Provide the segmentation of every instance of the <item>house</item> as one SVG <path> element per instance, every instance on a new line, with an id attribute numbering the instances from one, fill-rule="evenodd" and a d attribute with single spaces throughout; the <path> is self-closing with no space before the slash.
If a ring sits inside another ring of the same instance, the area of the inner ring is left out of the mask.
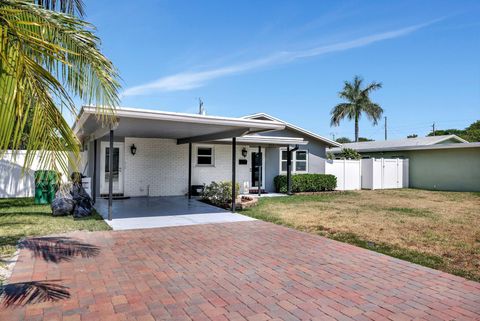
<path id="1" fill-rule="evenodd" d="M 284 121 L 263 113 L 237 118 L 233 118 L 126 108 L 118 108 L 116 114 L 116 123 L 108 127 L 98 116 L 96 108 L 85 106 L 81 110 L 78 118 L 74 125 L 74 131 L 82 143 L 86 160 L 82 172 L 93 179 L 92 190 L 94 197 L 106 195 L 132 197 L 141 196 L 159 196 L 190 195 L 192 191 L 191 186 L 208 184 L 214 181 L 234 180 L 240 184 L 241 193 L 257 192 L 260 184 L 261 191 L 274 192 L 273 177 L 287 172 L 287 149 L 298 147 L 292 154 L 291 173 L 323 173 L 323 159 L 326 154 L 326 148 L 340 146 L 340 144 Z M 110 154 L 111 145 L 113 151 L 111 159 Z"/>
<path id="2" fill-rule="evenodd" d="M 470 143 L 455 135 L 434 136 L 411 138 L 396 140 L 361 142 L 343 144 L 340 148 L 332 148 L 330 151 L 338 155 L 343 148 L 352 148 L 361 154 L 363 158 L 409 158 L 409 181 L 410 187 L 434 190 L 461 191 L 480 191 L 480 143 Z"/>

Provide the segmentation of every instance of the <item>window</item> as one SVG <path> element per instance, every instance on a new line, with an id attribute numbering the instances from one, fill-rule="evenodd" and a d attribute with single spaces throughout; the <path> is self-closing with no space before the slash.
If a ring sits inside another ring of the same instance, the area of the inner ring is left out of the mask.
<path id="1" fill-rule="evenodd" d="M 295 171 L 298 172 L 306 172 L 307 170 L 307 151 L 296 151 L 295 164 Z"/>
<path id="2" fill-rule="evenodd" d="M 299 173 L 304 172 L 308 172 L 308 151 L 306 150 L 296 150 L 298 151 L 292 153 L 292 169 L 291 167 L 292 172 L 297 172 Z M 281 172 L 286 172 L 287 170 L 287 151 L 285 150 L 280 150 L 280 168 Z"/>
<path id="3" fill-rule="evenodd" d="M 287 170 L 287 151 L 285 150 L 281 150 L 281 170 L 282 172 L 286 172 Z"/>
<path id="4" fill-rule="evenodd" d="M 205 166 L 208 165 L 212 166 L 214 165 L 213 158 L 213 148 L 211 147 L 198 147 L 197 150 L 197 165 L 201 165 Z"/>

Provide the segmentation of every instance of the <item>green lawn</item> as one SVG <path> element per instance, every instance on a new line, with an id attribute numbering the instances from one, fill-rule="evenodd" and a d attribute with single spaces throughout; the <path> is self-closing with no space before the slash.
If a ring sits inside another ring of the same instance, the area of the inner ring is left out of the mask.
<path id="1" fill-rule="evenodd" d="M 110 229 L 110 227 L 106 224 L 98 213 L 88 218 L 74 220 L 72 216 L 56 217 L 52 217 L 50 205 L 35 205 L 32 198 L 17 198 L 13 199 L 0 199 L 0 258 L 10 256 L 14 253 L 17 242 L 22 238 L 30 236 L 40 236 L 72 231 L 79 230 L 97 231 Z"/>
<path id="2" fill-rule="evenodd" d="M 480 193 L 444 192 L 407 189 L 401 190 L 387 190 L 344 192 L 330 192 L 314 195 L 297 195 L 289 197 L 262 198 L 257 206 L 245 210 L 240 213 L 259 219 L 287 226 L 379 252 L 412 262 L 458 275 L 480 282 Z"/>

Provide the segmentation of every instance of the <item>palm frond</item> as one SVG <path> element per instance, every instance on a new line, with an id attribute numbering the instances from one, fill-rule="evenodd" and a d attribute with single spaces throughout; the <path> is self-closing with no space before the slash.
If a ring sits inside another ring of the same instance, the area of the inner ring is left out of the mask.
<path id="1" fill-rule="evenodd" d="M 354 110 L 354 105 L 350 103 L 342 103 L 337 105 L 332 109 L 331 114 L 332 115 L 331 120 L 331 126 L 338 126 L 341 120 L 347 117 L 351 120 L 351 116 Z"/>
<path id="2" fill-rule="evenodd" d="M 26 127 L 27 119 L 30 119 L 25 167 L 30 165 L 34 157 L 33 150 L 50 151 L 41 153 L 42 167 L 46 166 L 66 173 L 70 167 L 75 166 L 79 153 L 79 143 L 70 127 L 62 115 L 62 111 L 68 112 L 75 118 L 78 112 L 71 96 L 77 96 L 89 105 L 101 106 L 103 121 L 114 121 L 112 116 L 118 103 L 119 75 L 114 66 L 100 51 L 100 40 L 95 36 L 93 26 L 73 16 L 75 9 L 78 14 L 83 15 L 83 5 L 81 0 L 39 0 L 31 2 L 24 1 L 0 0 L 0 89 L 2 93 L 0 100 L 0 153 L 10 148 L 16 151 L 21 144 L 21 139 Z M 57 8 L 67 14 L 50 10 Z"/>
<path id="3" fill-rule="evenodd" d="M 36 4 L 49 10 L 58 11 L 72 15 L 77 15 L 83 17 L 85 14 L 83 0 L 35 0 Z"/>

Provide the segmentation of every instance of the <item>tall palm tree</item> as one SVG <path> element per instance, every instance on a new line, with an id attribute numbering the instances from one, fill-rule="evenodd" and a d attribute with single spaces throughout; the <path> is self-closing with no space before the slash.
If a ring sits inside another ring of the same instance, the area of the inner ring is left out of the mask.
<path id="1" fill-rule="evenodd" d="M 374 125 L 377 125 L 378 121 L 381 117 L 383 113 L 383 109 L 378 104 L 371 102 L 369 95 L 372 91 L 382 88 L 382 83 L 373 82 L 369 84 L 364 88 L 362 86 L 363 80 L 360 76 L 355 76 L 353 82 L 345 81 L 344 88 L 339 94 L 340 97 L 348 102 L 337 104 L 331 111 L 331 126 L 338 126 L 343 119 L 346 118 L 355 122 L 355 142 L 358 142 L 359 136 L 359 120 L 363 112 L 366 115 L 368 119 L 372 121 Z"/>
<path id="2" fill-rule="evenodd" d="M 73 99 L 81 99 L 84 103 L 100 106 L 104 120 L 110 122 L 114 120 L 112 116 L 118 103 L 119 76 L 115 67 L 100 51 L 100 39 L 94 35 L 94 27 L 83 20 L 84 10 L 82 0 L 0 0 L 0 156 L 9 148 L 15 152 L 26 142 L 21 139 L 27 130 L 28 140 L 26 144 L 27 156 L 24 166 L 28 167 L 34 159 L 36 149 L 42 151 L 41 158 L 42 166 L 53 166 L 66 172 L 69 165 L 75 164 L 79 153 L 79 142 L 64 117 L 62 111 L 76 117 L 78 112 Z M 69 155 L 65 161 L 65 154 Z"/>

